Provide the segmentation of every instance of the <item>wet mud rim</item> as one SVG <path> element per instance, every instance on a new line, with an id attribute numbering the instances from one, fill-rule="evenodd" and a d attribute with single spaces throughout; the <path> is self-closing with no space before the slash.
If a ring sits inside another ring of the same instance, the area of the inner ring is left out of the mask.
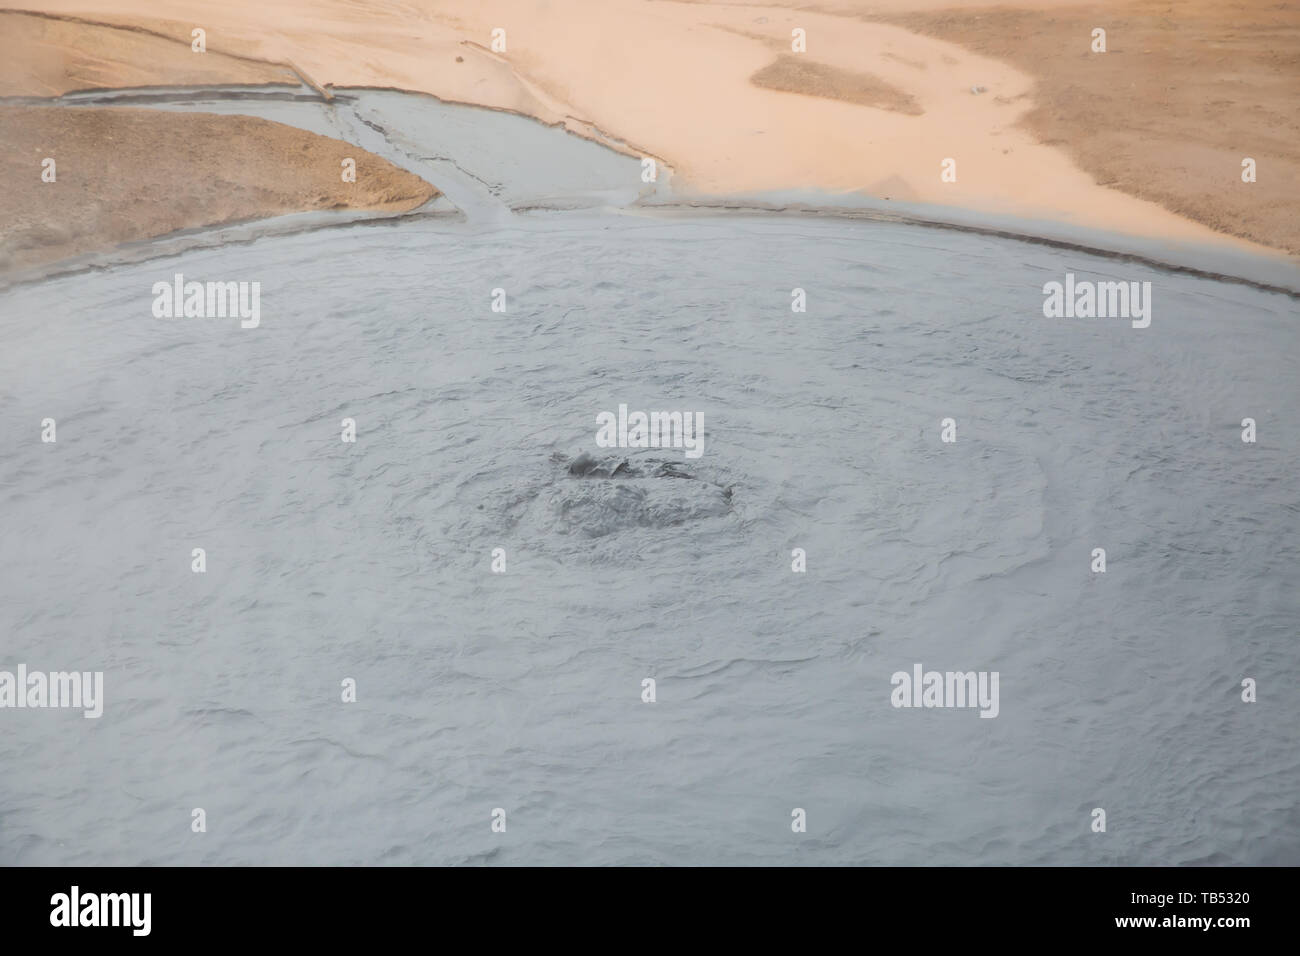
<path id="1" fill-rule="evenodd" d="M 685 216 L 701 213 L 714 214 L 854 220 L 916 226 L 986 236 L 1076 252 L 1108 260 L 1142 265 L 1156 270 L 1244 286 L 1300 300 L 1300 282 L 1283 284 L 1171 261 L 1156 255 L 1034 233 L 1000 225 L 985 225 L 874 207 L 864 198 L 862 206 L 772 202 L 757 198 L 739 198 L 671 196 L 667 198 L 644 197 L 606 212 L 642 215 Z M 402 166 L 438 189 L 441 194 L 417 209 L 401 213 L 353 211 L 334 215 L 310 213 L 202 227 L 132 242 L 108 251 L 0 277 L 0 289 L 175 255 L 193 248 L 176 241 L 193 236 L 201 248 L 362 224 L 393 224 L 432 217 L 465 220 L 464 210 L 448 211 L 445 205 L 452 202 L 439 183 L 418 169 Z M 276 84 L 73 91 L 58 97 L 0 97 L 0 106 L 61 105 L 74 109 L 97 105 L 197 105 L 206 100 L 226 102 L 289 102 L 318 105 L 329 110 L 341 105 L 353 110 L 357 120 L 382 137 L 391 152 L 413 159 L 448 159 L 413 155 L 394 141 L 389 131 L 360 114 L 360 93 L 395 92 L 443 104 L 517 116 L 544 128 L 555 129 L 616 154 L 628 156 L 634 152 L 582 135 L 562 123 L 548 123 L 520 112 L 443 99 L 429 93 L 381 87 L 352 87 L 330 91 L 326 99 L 305 82 L 298 87 Z M 527 203 L 506 208 L 511 215 L 570 212 L 564 204 Z M 260 222 L 266 228 L 260 233 L 221 238 L 219 232 L 236 227 L 255 229 Z M 345 136 L 347 130 L 339 129 L 339 138 L 361 148 L 371 148 Z M 486 186 L 491 186 L 457 163 L 460 172 Z M 150 254 L 150 244 L 172 244 Z M 671 164 L 662 163 L 671 176 Z"/>

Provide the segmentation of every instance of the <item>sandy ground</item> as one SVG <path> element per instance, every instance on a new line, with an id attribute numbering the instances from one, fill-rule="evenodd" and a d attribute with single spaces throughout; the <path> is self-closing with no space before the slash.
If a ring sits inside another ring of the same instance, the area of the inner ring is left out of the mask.
<path id="1" fill-rule="evenodd" d="M 22 269 L 177 231 L 313 210 L 351 208 L 399 212 L 418 206 L 438 193 L 427 182 L 356 146 L 269 121 L 243 116 L 189 115 L 146 109 L 88 109 L 9 105 L 0 107 L 0 221 L 0 271 Z M 83 89 L 120 86 L 297 83 L 301 78 L 289 67 L 214 53 L 199 56 L 174 39 L 141 31 L 17 14 L 0 15 L 0 96 L 48 97 Z M 349 156 L 357 163 L 356 183 L 343 182 L 340 162 Z M 45 158 L 55 159 L 54 183 L 41 180 Z"/>
<path id="2" fill-rule="evenodd" d="M 915 12 L 890 17 L 890 21 L 1008 62 L 1036 78 L 1032 106 L 1022 123 L 1039 141 L 1058 145 L 1099 183 L 1130 193 L 1224 232 L 1300 254 L 1300 4 L 1254 0 L 1141 0 L 1131 3 L 1061 9 L 1045 22 L 1042 14 L 1024 10 Z M 1093 26 L 1107 29 L 1108 54 L 1094 55 L 1080 39 L 1090 37 Z M 1243 183 L 1240 164 L 1246 156 L 1257 161 L 1257 182 Z M 1062 38 L 1070 38 L 1070 51 L 1062 51 Z"/>
<path id="3" fill-rule="evenodd" d="M 253 117 L 179 113 L 140 109 L 104 109 L 12 106 L 0 108 L 0 180 L 10 185 L 0 193 L 0 220 L 5 223 L 0 244 L 0 270 L 21 269 L 187 228 L 218 225 L 300 211 L 345 208 L 406 211 L 436 196 L 436 190 L 420 178 L 349 144 Z M 344 156 L 356 160 L 357 183 L 344 183 L 339 175 Z M 42 159 L 55 158 L 55 182 L 42 182 Z"/>
<path id="4" fill-rule="evenodd" d="M 79 21 L 5 12 L 0 14 L 0 96 L 58 96 L 71 91 L 101 88 L 173 85 L 298 83 L 295 73 L 284 66 L 240 58 L 213 51 L 200 56 L 176 39 L 181 33 L 174 27 L 165 35 L 95 25 Z"/>
<path id="5" fill-rule="evenodd" d="M 323 85 L 413 88 L 449 99 L 522 112 L 670 163 L 676 189 L 725 194 L 808 187 L 955 206 L 1148 236 L 1246 246 L 1246 238 L 1295 253 L 1300 247 L 1300 217 L 1294 216 L 1295 116 L 1276 116 L 1296 90 L 1299 15 L 1284 4 L 1137 0 L 1083 6 L 1050 0 L 1010 3 L 994 13 L 971 3 L 829 0 L 815 11 L 774 4 L 683 3 L 666 0 L 367 0 L 282 0 L 273 7 L 251 0 L 172 0 L 162 20 L 152 0 L 46 0 L 39 9 L 123 23 L 173 36 L 185 59 L 193 26 L 206 29 L 209 54 L 228 55 L 232 71 L 293 68 Z M 79 84 L 113 86 L 138 82 L 138 61 L 124 57 L 77 70 Z M 1104 19 L 1110 25 L 1108 54 L 1089 53 L 1090 29 Z M 1241 157 L 1260 161 L 1260 182 L 1240 183 Z M 790 51 L 791 30 L 806 31 L 807 52 Z M 493 28 L 505 29 L 505 51 L 491 51 Z M 940 177 L 945 158 L 956 161 L 956 182 Z"/>
<path id="6" fill-rule="evenodd" d="M 922 115 L 923 111 L 910 94 L 870 75 L 836 68 L 793 54 L 784 54 L 771 64 L 752 75 L 750 81 L 755 85 L 776 90 L 826 98 L 913 115 Z"/>

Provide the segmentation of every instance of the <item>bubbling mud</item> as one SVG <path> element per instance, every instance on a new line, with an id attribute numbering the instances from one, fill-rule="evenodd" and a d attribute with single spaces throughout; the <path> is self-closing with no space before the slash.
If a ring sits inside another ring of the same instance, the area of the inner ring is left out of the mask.
<path id="1" fill-rule="evenodd" d="M 732 486 L 724 487 L 708 479 L 694 463 L 689 472 L 679 463 L 651 457 L 635 458 L 616 456 L 598 458 L 583 452 L 566 463 L 562 455 L 552 460 L 565 466 L 562 476 L 543 496 L 545 510 L 551 517 L 552 532 L 599 537 L 636 528 L 667 528 L 706 518 L 720 518 L 732 512 Z"/>

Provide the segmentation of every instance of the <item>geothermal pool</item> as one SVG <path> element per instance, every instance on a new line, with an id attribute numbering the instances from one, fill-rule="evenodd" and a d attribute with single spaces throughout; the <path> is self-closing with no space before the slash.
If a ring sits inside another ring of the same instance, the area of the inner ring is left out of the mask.
<path id="1" fill-rule="evenodd" d="M 1294 297 L 1075 251 L 914 225 L 799 216 L 657 213 L 617 183 L 635 159 L 600 157 L 565 190 L 473 166 L 476 151 L 437 160 L 421 141 L 404 154 L 475 173 L 445 191 L 463 215 L 326 229 L 201 249 L 15 287 L 0 297 L 0 509 L 0 667 L 104 672 L 103 717 L 47 708 L 0 711 L 0 864 L 1247 864 L 1300 862 L 1298 704 L 1300 352 Z M 1043 286 L 1070 273 L 1082 280 L 1151 283 L 1152 321 L 1043 317 Z M 180 274 L 196 280 L 260 282 L 260 324 L 213 317 L 155 318 L 151 288 Z M 623 406 L 700 414 L 704 451 L 597 447 L 597 415 Z M 893 707 L 891 674 L 924 669 L 999 673 L 999 710 Z M 627 459 L 620 472 L 570 467 L 583 454 Z M 1244 678 L 1257 680 L 1258 702 L 1241 701 Z M 43 419 L 57 421 L 57 442 L 40 441 Z M 1107 832 L 1091 832 L 1094 807 L 1107 812 Z M 806 811 L 807 833 L 791 832 L 793 809 Z M 207 832 L 191 832 L 193 809 L 204 809 Z"/>

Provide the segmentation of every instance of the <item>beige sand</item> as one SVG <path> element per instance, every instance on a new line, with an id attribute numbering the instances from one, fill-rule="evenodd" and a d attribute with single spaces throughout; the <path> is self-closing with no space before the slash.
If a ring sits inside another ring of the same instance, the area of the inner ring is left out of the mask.
<path id="1" fill-rule="evenodd" d="M 760 87 L 835 100 L 913 115 L 922 115 L 923 111 L 914 98 L 904 91 L 888 84 L 869 74 L 853 72 L 830 66 L 790 53 L 783 53 L 777 59 L 750 77 L 750 82 Z"/>
<path id="2" fill-rule="evenodd" d="M 0 271 L 18 270 L 187 228 L 219 225 L 298 211 L 345 208 L 405 211 L 426 202 L 437 193 L 427 182 L 349 144 L 253 117 L 163 112 L 157 110 L 0 106 L 0 178 L 7 186 L 0 194 L 0 221 L 5 222 L 0 249 Z M 344 183 L 339 172 L 344 157 L 356 160 L 357 183 Z M 42 182 L 42 159 L 54 157 L 56 182 Z"/>
<path id="3" fill-rule="evenodd" d="M 348 208 L 400 213 L 422 204 L 438 193 L 429 183 L 358 147 L 269 121 L 239 116 L 178 114 L 164 111 L 0 106 L 0 172 L 6 187 L 0 194 L 0 271 L 19 270 L 185 229 L 215 226 L 295 212 Z M 0 12 L 0 96 L 56 96 L 74 90 L 120 86 L 297 83 L 301 78 L 288 67 L 214 53 L 199 56 L 170 36 L 36 16 Z M 340 161 L 349 156 L 356 162 L 356 183 L 343 182 Z M 55 159 L 55 183 L 42 182 L 42 161 Z"/>
<path id="4" fill-rule="evenodd" d="M 1158 237 L 1246 245 L 1227 231 L 1295 250 L 1295 220 L 1260 218 L 1261 191 L 1233 186 L 1240 158 L 1219 179 L 1218 161 L 1232 150 L 1206 155 L 1207 133 L 1194 108 L 1210 77 L 1185 94 L 1179 77 L 1204 73 L 1218 54 L 1204 39 L 1250 27 L 1246 50 L 1278 49 L 1282 58 L 1271 67 L 1294 89 L 1296 34 L 1258 31 L 1286 13 L 1281 5 L 1253 11 L 1203 0 L 1179 0 L 1177 11 L 1194 6 L 1204 25 L 1186 34 L 1169 26 L 1161 38 L 1179 51 L 1153 69 L 1179 70 L 1163 90 L 1138 72 L 1132 39 L 1110 27 L 1112 52 L 1101 68 L 1086 55 L 1090 18 L 1055 0 L 1009 3 L 1035 45 L 1033 54 L 1018 52 L 1017 41 L 982 29 L 970 2 L 823 0 L 816 12 L 775 4 L 686 3 L 667 0 L 284 0 L 171 0 L 161 22 L 153 0 L 47 0 L 38 7 L 174 33 L 187 51 L 190 26 L 206 28 L 209 51 L 293 64 L 322 84 L 398 87 L 525 113 L 662 157 L 675 168 L 674 186 L 719 194 L 805 187 L 872 193 Z M 1225 77 L 1216 86 L 1227 138 L 1246 156 L 1271 129 Z M 806 68 L 793 71 L 785 60 L 795 26 L 807 32 Z M 1149 106 L 1133 112 L 1114 90 L 1126 82 Z M 506 29 L 507 50 L 499 55 L 487 50 L 493 27 Z M 1268 156 L 1293 161 L 1298 147 L 1293 136 Z M 1108 82 L 1114 109 L 1093 109 L 1098 89 Z M 1156 111 L 1166 119 L 1155 141 L 1142 120 Z M 1126 157 L 1111 170 L 1088 160 L 1088 153 Z M 957 182 L 940 180 L 943 159 L 956 160 Z M 884 15 L 933 35 L 865 18 Z M 929 20 L 907 19 L 919 9 L 938 10 Z M 1182 16 L 1169 14 L 1142 13 L 1178 25 Z M 97 80 L 118 86 L 108 67 Z M 1157 7 L 1123 2 L 1109 8 Z M 1178 168 L 1184 156 L 1197 170 Z"/>
<path id="5" fill-rule="evenodd" d="M 0 96 L 57 96 L 72 91 L 101 88 L 173 85 L 298 83 L 300 79 L 287 67 L 239 58 L 215 52 L 201 56 L 193 54 L 188 43 L 177 42 L 175 26 L 166 37 L 139 30 L 111 29 L 73 20 L 0 12 Z"/>
<path id="6" fill-rule="evenodd" d="M 1034 106 L 1024 117 L 1024 127 L 1040 141 L 1058 144 L 1099 183 L 1130 193 L 1222 231 L 1300 254 L 1300 4 L 1251 0 L 1140 0 L 1106 7 L 1067 7 L 1056 12 L 1045 30 L 1042 15 L 1022 10 L 949 11 L 891 16 L 891 21 L 1011 63 L 1035 77 Z M 1093 55 L 1082 42 L 1097 25 L 1107 30 L 1108 54 Z M 1244 156 L 1257 161 L 1257 182 L 1243 184 L 1240 173 Z"/>

